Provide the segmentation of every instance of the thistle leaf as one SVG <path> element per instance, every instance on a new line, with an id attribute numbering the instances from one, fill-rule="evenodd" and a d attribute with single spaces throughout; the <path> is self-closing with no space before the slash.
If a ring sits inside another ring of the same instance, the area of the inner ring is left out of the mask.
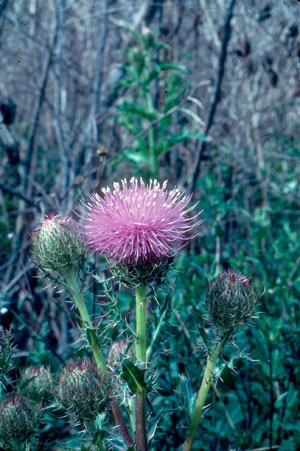
<path id="1" fill-rule="evenodd" d="M 130 390 L 134 394 L 138 393 L 147 392 L 148 388 L 146 383 L 144 379 L 145 370 L 143 370 L 134 365 L 128 358 L 123 361 L 121 377 L 127 382 Z"/>

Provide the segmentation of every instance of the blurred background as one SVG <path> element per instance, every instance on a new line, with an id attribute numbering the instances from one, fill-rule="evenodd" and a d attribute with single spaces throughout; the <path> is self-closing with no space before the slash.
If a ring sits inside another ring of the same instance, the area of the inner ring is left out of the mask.
<path id="1" fill-rule="evenodd" d="M 300 370 L 299 311 L 300 278 L 299 201 L 300 151 L 300 2 L 296 0 L 157 0 L 0 0 L 0 18 L 0 323 L 2 328 L 12 327 L 16 344 L 19 368 L 41 364 L 51 365 L 55 370 L 73 354 L 76 335 L 75 314 L 66 303 L 66 296 L 40 279 L 32 261 L 31 233 L 41 217 L 50 213 L 70 215 L 86 195 L 125 177 L 157 178 L 192 194 L 205 221 L 198 237 L 177 257 L 172 310 L 155 360 L 160 372 L 157 392 L 150 398 L 154 424 L 159 420 L 154 449 L 175 450 L 183 440 L 185 428 L 183 374 L 196 391 L 203 361 L 197 311 L 202 310 L 208 281 L 224 269 L 232 268 L 254 278 L 257 293 L 265 291 L 254 326 L 246 328 L 236 337 L 244 358 L 231 362 L 211 396 L 212 407 L 206 414 L 199 428 L 195 450 L 262 450 L 296 451 L 300 449 L 299 395 Z M 95 313 L 104 314 L 98 301 L 103 289 L 92 279 L 88 302 Z M 133 299 L 131 293 L 119 290 L 120 307 L 126 316 Z M 72 431 L 59 427 L 52 418 L 52 429 L 60 440 L 60 433 L 72 443 Z M 100 257 L 90 257 L 91 271 L 104 272 L 104 264 Z"/>

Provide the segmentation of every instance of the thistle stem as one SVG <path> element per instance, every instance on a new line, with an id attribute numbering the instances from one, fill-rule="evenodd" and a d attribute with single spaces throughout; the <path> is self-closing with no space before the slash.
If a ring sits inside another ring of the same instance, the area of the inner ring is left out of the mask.
<path id="1" fill-rule="evenodd" d="M 86 328 L 87 337 L 96 363 L 99 368 L 103 371 L 107 371 L 107 368 L 104 356 L 99 346 L 95 328 L 93 327 L 91 319 L 89 313 L 87 309 L 82 295 L 79 289 L 78 284 L 73 272 L 65 274 L 65 279 L 69 290 L 77 307 L 83 322 Z"/>
<path id="2" fill-rule="evenodd" d="M 79 289 L 77 281 L 73 273 L 65 273 L 65 278 L 68 288 L 77 307 L 83 322 L 85 324 L 87 336 L 96 364 L 100 369 L 100 370 L 105 372 L 108 371 L 104 356 L 99 346 L 96 331 L 93 327 L 91 319 L 87 309 L 82 295 Z M 111 399 L 110 404 L 112 409 L 116 424 L 118 426 L 125 443 L 128 447 L 133 444 L 133 440 L 130 435 L 129 431 L 124 420 L 120 407 L 117 401 Z"/>
<path id="3" fill-rule="evenodd" d="M 144 286 L 136 289 L 136 358 L 142 362 L 146 364 L 146 287 Z"/>
<path id="4" fill-rule="evenodd" d="M 208 357 L 206 366 L 205 370 L 200 387 L 191 420 L 183 447 L 183 451 L 191 451 L 195 436 L 200 420 L 205 401 L 213 380 L 213 376 L 215 367 L 220 353 L 224 347 L 231 333 L 231 329 L 224 334 L 221 340 L 217 343 Z"/>
<path id="5" fill-rule="evenodd" d="M 114 417 L 116 425 L 119 429 L 122 436 L 124 440 L 125 444 L 128 448 L 133 445 L 133 440 L 130 434 L 125 422 L 118 402 L 114 400 L 111 400 L 110 403 Z"/>
<path id="6" fill-rule="evenodd" d="M 147 286 L 142 286 L 136 289 L 136 358 L 146 366 L 147 361 L 146 350 L 146 296 Z M 145 407 L 146 396 L 144 391 L 136 392 L 135 403 L 135 417 L 136 439 L 136 447 L 137 451 L 147 451 L 148 448 L 147 443 L 146 422 Z"/>

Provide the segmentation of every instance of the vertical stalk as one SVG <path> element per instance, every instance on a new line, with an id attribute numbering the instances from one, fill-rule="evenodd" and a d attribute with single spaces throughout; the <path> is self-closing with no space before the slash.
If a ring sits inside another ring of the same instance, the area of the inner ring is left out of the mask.
<path id="1" fill-rule="evenodd" d="M 146 352 L 146 295 L 147 287 L 141 286 L 136 289 L 136 358 L 146 366 L 147 361 Z M 135 417 L 136 439 L 136 447 L 137 451 L 147 451 L 148 448 L 147 443 L 146 422 L 145 407 L 146 396 L 144 391 L 136 392 L 135 403 Z"/>
<path id="2" fill-rule="evenodd" d="M 97 366 L 104 372 L 108 371 L 104 356 L 99 346 L 96 330 L 93 328 L 91 319 L 87 309 L 82 295 L 79 289 L 78 284 L 73 272 L 71 273 L 66 273 L 65 278 L 68 288 L 77 307 L 83 322 L 86 328 L 87 337 Z M 117 427 L 118 427 L 126 445 L 128 447 L 133 444 L 133 440 L 131 437 L 125 422 L 119 405 L 117 401 L 111 399 L 110 403 Z"/>
<path id="3" fill-rule="evenodd" d="M 206 398 L 212 383 L 214 371 L 217 361 L 219 355 L 226 343 L 231 333 L 231 329 L 224 334 L 224 335 L 220 342 L 216 344 L 212 352 L 208 357 L 206 367 L 201 384 L 198 394 L 191 420 L 183 447 L 183 451 L 191 451 L 197 429 L 199 424 Z"/>
<path id="4" fill-rule="evenodd" d="M 136 289 L 136 358 L 142 362 L 146 364 L 146 287 L 144 286 Z"/>
<path id="5" fill-rule="evenodd" d="M 68 288 L 79 311 L 81 317 L 86 328 L 87 337 L 97 366 L 103 371 L 107 371 L 105 359 L 102 352 L 99 347 L 96 331 L 92 326 L 92 322 L 81 293 L 79 289 L 78 284 L 73 272 L 65 274 L 65 278 L 67 283 Z"/>

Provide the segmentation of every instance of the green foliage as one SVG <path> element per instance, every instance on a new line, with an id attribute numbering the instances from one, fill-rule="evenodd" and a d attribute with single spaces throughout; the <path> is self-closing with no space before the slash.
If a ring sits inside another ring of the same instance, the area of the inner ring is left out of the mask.
<path id="1" fill-rule="evenodd" d="M 133 33 L 135 44 L 124 57 L 125 62 L 122 66 L 125 75 L 116 88 L 125 92 L 120 96 L 117 104 L 118 116 L 117 122 L 128 134 L 128 145 L 111 163 L 112 169 L 123 160 L 129 162 L 138 173 L 145 177 L 157 177 L 159 172 L 159 157 L 176 147 L 179 143 L 186 142 L 191 139 L 197 139 L 204 140 L 205 138 L 198 130 L 193 128 L 187 115 L 183 116 L 181 126 L 178 131 L 174 133 L 174 124 L 175 114 L 191 86 L 187 78 L 189 71 L 184 65 L 164 61 L 169 58 L 170 49 L 168 45 L 157 40 L 153 33 L 143 34 Z M 158 93 L 158 98 L 154 99 L 154 90 Z"/>

